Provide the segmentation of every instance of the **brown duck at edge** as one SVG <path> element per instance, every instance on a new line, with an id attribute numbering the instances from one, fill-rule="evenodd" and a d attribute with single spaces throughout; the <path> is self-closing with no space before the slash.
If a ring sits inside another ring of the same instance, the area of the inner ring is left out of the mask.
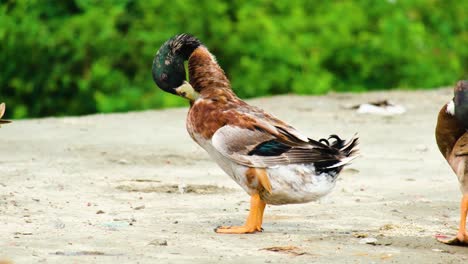
<path id="1" fill-rule="evenodd" d="M 443 243 L 453 245 L 464 245 L 468 246 L 468 234 L 466 228 L 466 221 L 468 209 L 468 123 L 468 81 L 459 81 L 454 90 L 454 98 L 441 108 L 439 114 L 436 129 L 436 140 L 440 151 L 447 161 L 458 178 L 462 195 L 460 210 L 460 225 L 456 237 L 448 239 L 444 237 L 438 237 L 438 240 Z"/>
<path id="2" fill-rule="evenodd" d="M 5 111 L 5 103 L 0 103 L 0 126 L 2 124 L 10 123 L 12 121 L 1 119 L 1 117 L 4 115 Z"/>

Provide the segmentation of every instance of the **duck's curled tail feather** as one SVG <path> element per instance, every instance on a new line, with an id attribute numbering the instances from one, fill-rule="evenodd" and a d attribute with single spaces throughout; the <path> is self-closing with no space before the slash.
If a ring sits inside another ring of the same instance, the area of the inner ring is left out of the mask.
<path id="1" fill-rule="evenodd" d="M 339 136 L 335 135 L 331 135 L 328 139 L 321 139 L 318 141 L 310 140 L 311 144 L 312 144 L 319 148 L 324 152 L 327 152 L 328 154 L 332 154 L 333 158 L 326 160 L 314 163 L 317 172 L 322 173 L 330 173 L 336 175 L 341 171 L 344 166 L 348 164 L 358 156 L 358 150 L 359 139 L 355 134 L 351 139 L 347 141 L 343 140 Z"/>

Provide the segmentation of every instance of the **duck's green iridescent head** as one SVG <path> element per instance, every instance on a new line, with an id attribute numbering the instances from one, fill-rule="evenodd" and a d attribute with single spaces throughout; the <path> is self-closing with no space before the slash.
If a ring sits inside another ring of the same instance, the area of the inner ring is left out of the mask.
<path id="1" fill-rule="evenodd" d="M 456 117 L 462 124 L 467 130 L 468 128 L 468 81 L 464 80 L 458 82 L 456 88 L 455 86 L 454 95 L 455 115 Z"/>
<path id="2" fill-rule="evenodd" d="M 195 49 L 202 45 L 200 41 L 194 37 L 188 34 L 181 34 L 173 37 L 164 43 L 159 49 L 153 61 L 152 72 L 153 79 L 159 88 L 167 92 L 184 97 L 191 100 L 194 100 L 197 94 L 187 81 L 184 63 L 190 56 Z"/>

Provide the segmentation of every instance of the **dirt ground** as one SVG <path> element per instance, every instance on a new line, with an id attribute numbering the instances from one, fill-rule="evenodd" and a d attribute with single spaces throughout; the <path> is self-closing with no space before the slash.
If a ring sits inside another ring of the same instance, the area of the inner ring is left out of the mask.
<path id="1" fill-rule="evenodd" d="M 0 127 L 0 257 L 13 263 L 319 263 L 468 263 L 468 248 L 446 246 L 437 242 L 434 237 L 438 233 L 456 233 L 459 218 L 458 209 L 460 196 L 457 180 L 438 151 L 433 134 L 437 112 L 452 97 L 450 88 L 430 91 L 386 92 L 355 94 L 330 94 L 326 96 L 283 96 L 256 99 L 248 101 L 263 108 L 290 123 L 307 135 L 316 138 L 335 133 L 349 139 L 357 131 L 361 139 L 361 156 L 342 173 L 334 191 L 319 202 L 297 205 L 267 206 L 264 222 L 264 232 L 250 235 L 217 235 L 212 229 L 219 225 L 241 225 L 248 214 L 249 197 L 209 159 L 208 155 L 190 139 L 185 129 L 186 108 L 77 117 L 34 119 L 14 122 Z M 377 99 L 389 99 L 407 108 L 406 114 L 390 117 L 359 114 L 344 107 Z"/>

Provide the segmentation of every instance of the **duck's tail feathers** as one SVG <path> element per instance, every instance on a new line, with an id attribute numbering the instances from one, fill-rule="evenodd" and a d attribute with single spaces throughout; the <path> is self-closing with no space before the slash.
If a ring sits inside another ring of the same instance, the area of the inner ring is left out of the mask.
<path id="1" fill-rule="evenodd" d="M 341 167 L 350 163 L 356 158 L 357 158 L 357 154 L 356 156 L 348 157 L 341 159 L 339 162 L 325 168 L 327 169 L 331 169 Z"/>
<path id="2" fill-rule="evenodd" d="M 337 149 L 339 153 L 340 158 L 338 162 L 334 164 L 327 167 L 327 169 L 329 169 L 341 167 L 348 164 L 356 158 L 358 157 L 359 153 L 358 145 L 359 143 L 359 139 L 356 133 L 351 139 L 347 141 L 343 140 L 336 135 L 332 135 L 328 138 L 330 139 L 335 139 L 333 143 L 330 144 L 330 147 Z"/>
<path id="3" fill-rule="evenodd" d="M 340 149 L 345 156 L 347 157 L 351 157 L 356 156 L 359 154 L 359 150 L 358 146 L 359 142 L 359 139 L 356 133 L 345 145 L 341 148 Z"/>
<path id="4" fill-rule="evenodd" d="M 357 146 L 359 143 L 359 139 L 356 134 L 348 141 L 344 140 L 334 134 L 330 135 L 328 139 L 321 139 L 318 141 L 310 140 L 310 143 L 321 150 L 323 153 L 327 153 L 328 157 L 329 158 L 321 162 L 318 162 L 315 164 L 318 170 L 324 172 L 329 172 L 334 171 L 337 173 L 341 171 L 342 167 L 348 164 L 355 159 L 358 155 L 358 150 Z"/>

